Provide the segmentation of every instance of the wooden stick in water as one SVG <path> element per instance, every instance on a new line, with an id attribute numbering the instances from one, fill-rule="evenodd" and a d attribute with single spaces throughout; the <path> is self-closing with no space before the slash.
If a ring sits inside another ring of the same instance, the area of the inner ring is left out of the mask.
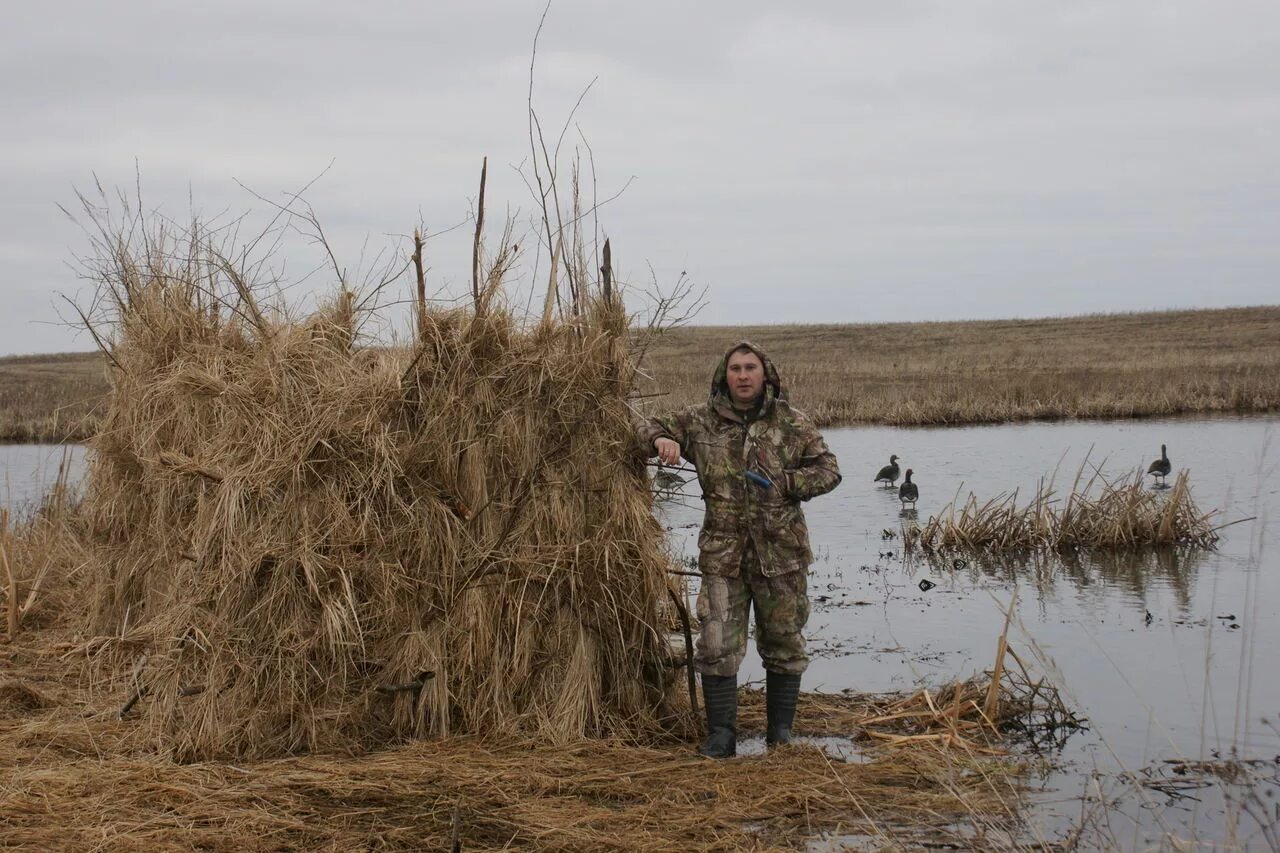
<path id="1" fill-rule="evenodd" d="M 983 713 L 988 720 L 995 720 L 999 704 L 999 685 L 1003 675 L 1005 655 L 1008 647 L 1007 642 L 1007 637 L 1017 598 L 1016 586 L 1007 610 L 1005 623 L 997 644 L 996 659 L 993 667 L 990 685 L 984 702 Z"/>

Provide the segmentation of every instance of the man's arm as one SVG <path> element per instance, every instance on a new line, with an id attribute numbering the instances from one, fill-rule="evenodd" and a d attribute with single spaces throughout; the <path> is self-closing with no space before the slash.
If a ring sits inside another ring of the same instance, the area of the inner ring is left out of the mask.
<path id="1" fill-rule="evenodd" d="M 786 471 L 787 497 L 794 500 L 805 501 L 833 490 L 842 480 L 836 457 L 828 448 L 820 432 L 809 424 L 801 424 L 799 438 L 803 448 L 797 467 Z"/>
<path id="2" fill-rule="evenodd" d="M 636 429 L 637 440 L 646 458 L 662 454 L 655 443 L 660 439 L 667 439 L 677 444 L 681 455 L 689 459 L 688 444 L 689 427 L 692 421 L 693 408 L 665 414 L 641 420 Z M 668 464 L 676 464 L 677 460 L 663 459 Z"/>

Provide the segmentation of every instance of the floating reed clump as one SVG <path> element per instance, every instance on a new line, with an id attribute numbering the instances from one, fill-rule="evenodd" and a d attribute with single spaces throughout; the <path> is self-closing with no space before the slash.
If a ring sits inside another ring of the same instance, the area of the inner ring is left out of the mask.
<path id="1" fill-rule="evenodd" d="M 961 506 L 953 501 L 923 524 L 910 522 L 903 525 L 904 547 L 929 552 L 951 549 L 968 549 L 994 552 L 1027 550 L 1114 549 L 1150 545 L 1212 547 L 1219 539 L 1213 519 L 1217 512 L 1202 513 L 1192 498 L 1186 471 L 1180 473 L 1171 489 L 1161 492 L 1147 488 L 1141 470 L 1120 482 L 1110 482 L 1096 472 L 1086 482 L 1080 470 L 1064 502 L 1057 498 L 1051 484 L 1042 482 L 1028 503 L 1019 507 L 1017 491 L 980 503 L 972 493 Z"/>
<path id="2" fill-rule="evenodd" d="M 84 651 L 103 695 L 130 696 L 141 736 L 183 760 L 369 747 L 395 737 L 514 732 L 559 742 L 606 734 L 626 737 L 656 730 L 668 714 L 667 628 L 658 611 L 667 596 L 667 558 L 634 439 L 628 403 L 633 373 L 622 301 L 591 274 L 585 257 L 560 259 L 560 274 L 572 283 L 560 309 L 554 272 L 541 322 L 521 324 L 503 302 L 502 284 L 515 254 L 508 233 L 493 253 L 481 253 L 470 307 L 430 307 L 420 281 L 411 348 L 362 347 L 358 332 L 368 316 L 353 292 L 340 284 L 329 304 L 301 318 L 268 301 L 233 256 L 202 237 L 140 228 L 104 230 L 95 272 L 110 313 L 92 326 L 110 362 L 112 387 L 91 453 L 84 494 Z"/>

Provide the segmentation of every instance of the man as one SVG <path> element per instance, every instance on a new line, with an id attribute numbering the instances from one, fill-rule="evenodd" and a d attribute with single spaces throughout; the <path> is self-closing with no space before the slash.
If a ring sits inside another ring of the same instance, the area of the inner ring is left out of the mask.
<path id="1" fill-rule="evenodd" d="M 665 464 L 676 465 L 681 455 L 696 467 L 706 510 L 699 538 L 699 567 L 703 576 L 697 607 L 701 628 L 693 663 L 701 676 L 709 733 L 699 752 L 707 757 L 724 758 L 736 755 L 737 672 L 745 654 L 749 611 L 754 604 L 757 646 L 767 672 L 767 743 L 771 745 L 789 743 L 801 676 L 808 662 L 802 630 L 809 614 L 806 571 L 812 559 L 801 502 L 834 489 L 841 479 L 836 459 L 807 418 L 787 403 L 777 371 L 763 350 L 745 341 L 730 347 L 715 372 L 708 402 L 650 420 L 639 429 L 642 443 Z"/>

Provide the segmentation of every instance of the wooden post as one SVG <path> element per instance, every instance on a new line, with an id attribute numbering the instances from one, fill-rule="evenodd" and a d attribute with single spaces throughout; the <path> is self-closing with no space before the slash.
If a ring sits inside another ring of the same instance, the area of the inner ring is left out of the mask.
<path id="1" fill-rule="evenodd" d="M 1004 662 L 1008 647 L 1007 636 L 1017 600 L 1016 589 L 1009 604 L 1003 629 L 997 643 L 996 659 L 993 668 L 991 679 L 982 709 L 982 713 L 990 725 L 994 727 L 999 711 L 999 685 L 1004 672 Z"/>
<path id="2" fill-rule="evenodd" d="M 484 218 L 484 200 L 487 172 L 487 156 L 483 158 L 478 202 L 475 233 L 473 243 L 473 298 L 476 308 L 480 310 L 480 285 L 479 281 L 480 267 L 480 251 Z"/>
<path id="3" fill-rule="evenodd" d="M 419 229 L 415 228 L 413 237 L 414 241 L 414 250 L 412 258 L 416 272 L 418 336 L 420 341 L 425 337 L 426 327 L 426 301 L 425 274 L 422 255 L 423 241 Z"/>
<path id="4" fill-rule="evenodd" d="M 607 305 L 611 304 L 612 286 L 611 253 L 610 240 L 606 239 L 604 244 L 601 270 L 603 298 Z"/>
<path id="5" fill-rule="evenodd" d="M 697 698 L 696 679 L 694 670 L 693 659 L 694 654 L 690 620 L 688 610 L 675 591 L 669 585 L 667 590 L 671 600 L 677 610 L 682 626 L 685 642 L 686 668 L 686 676 L 691 710 L 696 719 L 700 713 L 699 704 Z"/>

